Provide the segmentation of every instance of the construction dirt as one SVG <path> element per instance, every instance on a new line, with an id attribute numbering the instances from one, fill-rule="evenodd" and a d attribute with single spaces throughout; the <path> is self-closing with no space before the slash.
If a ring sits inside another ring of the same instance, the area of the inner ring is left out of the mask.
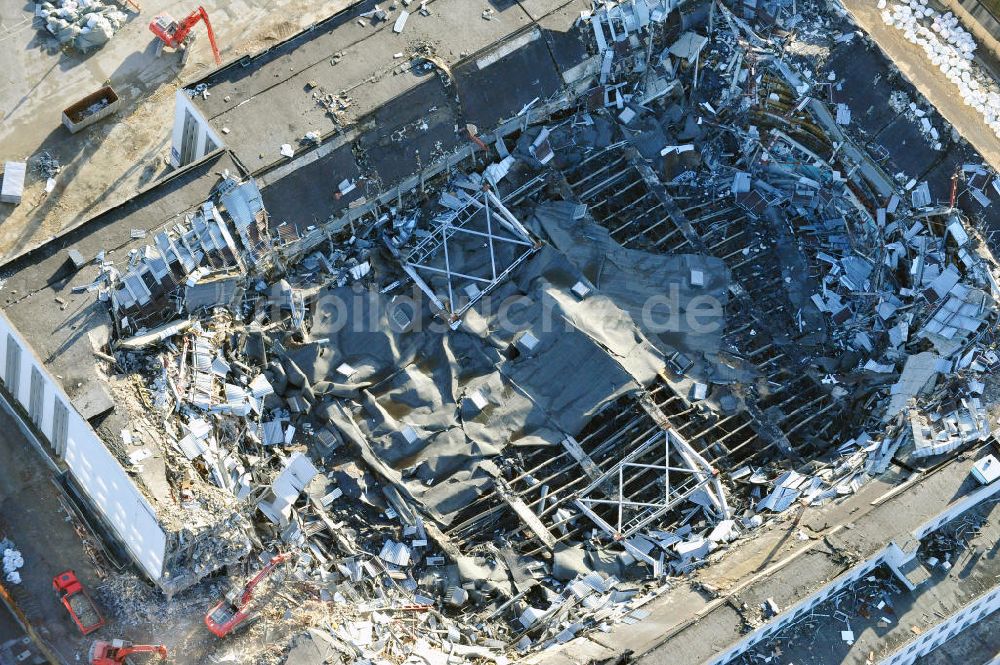
<path id="1" fill-rule="evenodd" d="M 130 11 L 128 23 L 100 50 L 86 54 L 55 48 L 54 40 L 32 24 L 33 4 L 17 0 L 0 1 L 0 160 L 28 161 L 28 172 L 22 204 L 0 208 L 0 256 L 10 258 L 125 200 L 166 172 L 174 110 L 173 95 L 184 81 L 204 75 L 212 63 L 208 40 L 203 34 L 195 41 L 194 50 L 182 70 L 179 55 L 168 51 L 158 57 L 148 23 L 161 12 L 180 18 L 192 9 L 187 2 L 143 2 L 140 15 Z M 249 2 L 209 1 L 202 3 L 212 19 L 224 63 L 264 48 L 353 3 L 349 0 L 319 3 L 302 0 L 258 0 Z M 74 135 L 61 125 L 61 110 L 110 82 L 124 102 L 114 115 Z M 53 191 L 46 192 L 47 177 L 39 166 L 44 159 L 59 162 Z"/>

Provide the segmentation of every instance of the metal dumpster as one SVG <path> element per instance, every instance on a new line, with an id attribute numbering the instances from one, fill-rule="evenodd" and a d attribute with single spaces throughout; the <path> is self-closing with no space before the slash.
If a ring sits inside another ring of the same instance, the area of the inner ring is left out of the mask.
<path id="1" fill-rule="evenodd" d="M 121 101 L 117 94 L 110 86 L 106 86 L 73 104 L 64 110 L 62 114 L 63 123 L 71 133 L 75 133 L 86 127 L 95 123 L 113 113 L 119 108 Z"/>

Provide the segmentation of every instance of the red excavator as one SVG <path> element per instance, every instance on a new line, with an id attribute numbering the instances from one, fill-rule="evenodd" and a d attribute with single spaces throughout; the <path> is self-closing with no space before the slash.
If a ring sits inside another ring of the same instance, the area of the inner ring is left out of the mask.
<path id="1" fill-rule="evenodd" d="M 88 662 L 92 665 L 115 665 L 126 663 L 129 655 L 141 653 L 157 653 L 161 659 L 166 659 L 168 654 L 167 649 L 164 645 L 136 645 L 127 641 L 116 639 L 111 642 L 98 640 L 93 643 L 90 649 Z"/>
<path id="2" fill-rule="evenodd" d="M 216 636 L 222 638 L 232 633 L 252 616 L 252 609 L 250 605 L 253 600 L 255 588 L 273 572 L 274 568 L 291 557 L 290 553 L 275 555 L 241 590 L 235 589 L 229 593 L 212 608 L 206 615 L 204 620 L 208 629 Z"/>
<path id="3" fill-rule="evenodd" d="M 204 21 L 207 31 L 216 65 L 221 65 L 221 59 L 212 26 L 207 13 L 203 7 L 199 6 L 196 10 L 180 21 L 176 21 L 168 14 L 157 15 L 149 25 L 149 29 L 157 36 L 162 43 L 161 47 L 165 46 L 175 49 L 187 48 L 195 36 L 191 32 L 199 21 Z"/>

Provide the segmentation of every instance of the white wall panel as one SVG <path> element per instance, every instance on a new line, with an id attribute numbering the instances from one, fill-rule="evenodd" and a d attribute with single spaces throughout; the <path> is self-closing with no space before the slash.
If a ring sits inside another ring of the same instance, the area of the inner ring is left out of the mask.
<path id="1" fill-rule="evenodd" d="M 56 399 L 68 408 L 68 432 L 64 461 L 74 478 L 133 556 L 135 561 L 154 582 L 161 578 L 167 538 L 151 507 L 120 464 L 108 450 L 86 420 L 72 408 L 72 404 L 58 383 L 4 315 L 0 312 L 0 366 L 6 361 L 6 338 L 10 332 L 21 348 L 19 386 L 5 386 L 26 413 L 29 409 L 31 368 L 37 366 L 45 382 L 44 401 L 44 415 L 39 430 L 51 442 L 53 431 L 53 414 Z M 5 376 L 6 367 L 1 367 L 0 378 Z"/>

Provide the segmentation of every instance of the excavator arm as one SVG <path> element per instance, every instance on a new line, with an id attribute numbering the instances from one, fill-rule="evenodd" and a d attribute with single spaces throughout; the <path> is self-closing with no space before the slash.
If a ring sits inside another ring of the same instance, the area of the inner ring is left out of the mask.
<path id="1" fill-rule="evenodd" d="M 125 663 L 129 655 L 143 653 L 156 653 L 161 659 L 165 659 L 169 656 L 165 645 L 137 645 L 121 639 L 116 639 L 109 642 L 101 640 L 95 641 L 90 648 L 89 661 L 90 665 L 117 665 Z"/>
<path id="2" fill-rule="evenodd" d="M 201 19 L 205 23 L 213 56 L 217 66 L 221 65 L 222 60 L 220 54 L 216 41 L 214 31 L 207 12 L 203 7 L 199 6 L 197 11 Z"/>
<path id="3" fill-rule="evenodd" d="M 166 646 L 162 645 L 133 645 L 124 647 L 118 651 L 115 657 L 117 662 L 124 663 L 126 658 L 130 655 L 140 653 L 157 653 L 161 659 L 166 659 L 168 655 Z"/>
<path id="4" fill-rule="evenodd" d="M 291 556 L 287 553 L 274 556 L 261 570 L 261 571 L 250 580 L 245 587 L 240 599 L 240 605 L 241 609 L 246 607 L 253 598 L 254 591 L 259 584 L 267 577 L 276 566 L 288 559 Z"/>

